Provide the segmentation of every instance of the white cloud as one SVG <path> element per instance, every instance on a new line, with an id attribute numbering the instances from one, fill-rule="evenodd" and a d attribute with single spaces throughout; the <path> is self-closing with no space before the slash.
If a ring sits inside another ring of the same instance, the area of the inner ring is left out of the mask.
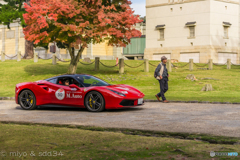
<path id="1" fill-rule="evenodd" d="M 146 15 L 146 11 L 145 4 L 144 2 L 142 3 L 134 3 L 131 5 L 131 9 L 132 7 L 135 12 L 134 13 L 134 14 L 138 14 L 142 16 L 145 16 Z"/>

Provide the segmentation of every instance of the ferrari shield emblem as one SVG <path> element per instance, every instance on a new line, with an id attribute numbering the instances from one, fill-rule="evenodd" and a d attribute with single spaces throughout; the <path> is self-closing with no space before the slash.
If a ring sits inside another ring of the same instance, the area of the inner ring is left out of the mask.
<path id="1" fill-rule="evenodd" d="M 60 89 L 56 91 L 55 95 L 58 100 L 63 100 L 65 97 L 65 90 L 64 89 Z"/>

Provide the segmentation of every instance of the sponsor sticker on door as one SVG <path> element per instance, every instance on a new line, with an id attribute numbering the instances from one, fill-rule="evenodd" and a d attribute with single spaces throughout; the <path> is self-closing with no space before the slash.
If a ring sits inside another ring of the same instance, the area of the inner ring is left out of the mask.
<path id="1" fill-rule="evenodd" d="M 82 96 L 83 95 L 70 94 L 72 93 L 67 93 L 67 98 L 80 98 L 81 100 Z"/>
<path id="2" fill-rule="evenodd" d="M 56 98 L 59 100 L 63 100 L 65 97 L 65 90 L 63 89 L 58 89 L 55 94 Z"/>

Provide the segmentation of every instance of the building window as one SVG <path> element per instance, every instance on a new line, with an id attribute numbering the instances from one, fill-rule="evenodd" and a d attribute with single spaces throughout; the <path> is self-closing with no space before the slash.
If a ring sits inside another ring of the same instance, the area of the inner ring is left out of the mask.
<path id="1" fill-rule="evenodd" d="M 189 39 L 190 38 L 195 38 L 195 26 L 191 26 L 189 27 L 190 33 Z"/>
<path id="2" fill-rule="evenodd" d="M 159 30 L 160 34 L 160 40 L 164 40 L 164 29 L 163 28 Z"/>
<path id="3" fill-rule="evenodd" d="M 222 34 L 224 34 L 223 38 L 228 39 L 229 37 L 228 33 L 229 29 L 229 28 L 232 24 L 228 22 L 223 22 L 223 27 L 224 33 Z"/>
<path id="4" fill-rule="evenodd" d="M 228 38 L 228 27 L 226 26 L 224 26 L 224 38 Z"/>
<path id="5" fill-rule="evenodd" d="M 157 29 L 159 32 L 159 37 L 158 41 L 164 41 L 165 39 L 164 40 L 165 36 L 164 32 L 165 30 L 165 24 L 161 25 L 157 25 L 156 27 L 156 31 Z"/>
<path id="6" fill-rule="evenodd" d="M 187 38 L 193 39 L 191 38 L 195 38 L 195 30 L 196 22 L 188 22 L 184 25 L 189 28 L 189 37 Z"/>

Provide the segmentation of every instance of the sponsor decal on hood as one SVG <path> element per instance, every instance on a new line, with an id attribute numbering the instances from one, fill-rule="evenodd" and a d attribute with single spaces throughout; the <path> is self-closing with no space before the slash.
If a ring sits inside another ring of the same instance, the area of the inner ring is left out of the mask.
<path id="1" fill-rule="evenodd" d="M 127 94 L 129 93 L 127 91 L 123 91 L 120 93 Z"/>
<path id="2" fill-rule="evenodd" d="M 123 87 L 115 87 L 115 88 L 123 90 L 129 90 L 129 88 Z"/>

